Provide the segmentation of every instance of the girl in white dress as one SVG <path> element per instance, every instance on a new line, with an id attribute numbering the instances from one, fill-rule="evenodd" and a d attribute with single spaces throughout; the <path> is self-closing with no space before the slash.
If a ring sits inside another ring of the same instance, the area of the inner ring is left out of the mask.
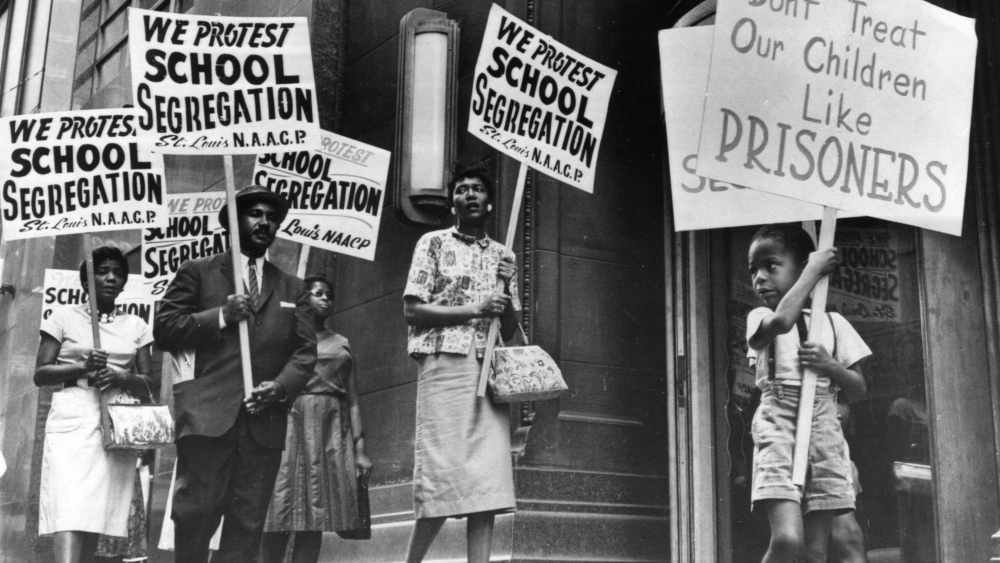
<path id="1" fill-rule="evenodd" d="M 40 324 L 41 337 L 34 380 L 37 386 L 60 386 L 53 394 L 45 429 L 39 504 L 39 534 L 54 534 L 55 561 L 59 563 L 77 563 L 84 553 L 92 554 L 98 534 L 126 537 L 129 509 L 132 498 L 136 453 L 128 451 L 106 451 L 103 447 L 100 425 L 100 393 L 117 394 L 127 390 L 135 395 L 146 395 L 151 363 L 150 345 L 153 340 L 151 330 L 140 317 L 115 311 L 115 300 L 122 290 L 128 275 L 128 263 L 119 249 L 101 246 L 93 251 L 94 273 L 101 348 L 93 347 L 89 304 L 57 308 Z M 88 282 L 84 263 L 81 267 L 81 283 L 86 290 Z"/>

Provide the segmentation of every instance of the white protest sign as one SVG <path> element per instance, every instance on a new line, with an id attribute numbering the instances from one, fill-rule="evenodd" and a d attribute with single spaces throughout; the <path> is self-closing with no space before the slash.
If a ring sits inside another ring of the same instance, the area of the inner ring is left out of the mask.
<path id="1" fill-rule="evenodd" d="M 134 104 L 143 112 L 140 126 L 156 137 L 156 146 L 167 154 L 255 154 L 264 149 L 292 149 L 316 145 L 319 120 L 307 18 L 259 18 L 188 15 L 129 8 L 129 46 Z"/>
<path id="2" fill-rule="evenodd" d="M 132 109 L 104 109 L 20 115 L 0 119 L 0 182 L 0 209 L 2 213 L 4 240 L 12 240 L 78 233 L 132 229 L 164 223 L 166 219 L 162 156 L 151 151 L 149 139 L 139 134 L 137 112 Z"/>
<path id="3" fill-rule="evenodd" d="M 878 2 L 863 0 L 776 2 L 764 0 L 719 0 L 697 168 L 699 174 L 829 206 L 956 235 L 960 234 L 964 203 L 976 46 L 974 21 L 917 0 Z"/>
<path id="4" fill-rule="evenodd" d="M 79 270 L 46 269 L 44 273 L 41 318 L 46 319 L 55 307 L 79 305 L 88 301 L 87 292 L 81 285 Z M 148 323 L 152 324 L 153 298 L 144 288 L 141 276 L 136 274 L 130 274 L 122 292 L 116 300 L 116 312 L 121 313 L 129 313 L 140 317 Z"/>
<path id="5" fill-rule="evenodd" d="M 258 156 L 253 177 L 254 183 L 263 186 L 285 198 L 291 206 L 287 217 L 278 231 L 279 237 L 303 244 L 369 260 L 374 260 L 384 198 L 384 188 L 388 172 L 390 153 L 382 149 L 323 130 L 321 144 L 309 151 L 263 154 Z"/>
<path id="6" fill-rule="evenodd" d="M 662 89 L 667 131 L 674 229 L 680 231 L 821 219 L 823 206 L 701 176 L 696 171 L 698 139 L 705 92 L 707 86 L 713 31 L 710 25 L 659 31 L 659 40 Z"/>
<path id="7" fill-rule="evenodd" d="M 598 154 L 616 71 L 577 52 L 536 29 L 494 4 L 490 11 L 474 73 L 468 131 L 494 148 L 558 180 L 592 193 Z"/>
<path id="8" fill-rule="evenodd" d="M 226 194 L 222 192 L 201 192 L 197 193 L 169 194 L 167 200 L 169 215 L 167 225 L 161 228 L 143 229 L 141 256 L 142 281 L 148 293 L 155 299 L 160 299 L 173 276 L 184 262 L 221 253 L 228 249 L 228 239 L 218 220 L 218 212 L 226 204 Z"/>

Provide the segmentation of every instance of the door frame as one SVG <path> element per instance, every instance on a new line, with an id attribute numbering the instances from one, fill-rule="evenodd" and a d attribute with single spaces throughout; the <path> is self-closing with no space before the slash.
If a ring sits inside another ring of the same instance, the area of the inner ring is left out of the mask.
<path id="1" fill-rule="evenodd" d="M 731 543 L 729 520 L 718 515 L 728 515 L 728 495 L 718 495 L 717 475 L 729 472 L 717 471 L 717 462 L 729 458 L 717 455 L 718 427 L 713 408 L 718 378 L 713 378 L 713 358 L 719 355 L 713 352 L 713 321 L 718 315 L 705 313 L 712 304 L 712 280 L 709 261 L 701 258 L 709 255 L 709 238 L 703 233 L 674 233 L 669 207 L 664 216 L 665 233 L 666 341 L 669 483 L 671 535 L 671 561 L 678 563 L 717 561 L 729 563 L 729 551 L 720 548 Z"/>

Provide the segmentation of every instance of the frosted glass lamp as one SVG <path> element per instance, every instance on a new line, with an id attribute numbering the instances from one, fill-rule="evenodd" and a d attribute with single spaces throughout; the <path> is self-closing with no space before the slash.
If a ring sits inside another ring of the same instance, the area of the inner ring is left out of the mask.
<path id="1" fill-rule="evenodd" d="M 433 225 L 443 224 L 448 208 L 446 183 L 455 159 L 457 49 L 459 30 L 457 24 L 440 11 L 418 8 L 408 13 L 401 19 L 397 102 L 393 201 L 398 213 L 410 222 Z"/>

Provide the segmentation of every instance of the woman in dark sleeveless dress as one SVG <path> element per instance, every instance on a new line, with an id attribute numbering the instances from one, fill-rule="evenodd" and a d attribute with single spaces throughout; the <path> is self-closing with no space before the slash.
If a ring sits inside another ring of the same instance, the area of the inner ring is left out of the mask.
<path id="1" fill-rule="evenodd" d="M 306 298 L 314 314 L 317 337 L 317 361 L 314 375 L 291 408 L 283 456 L 266 520 L 262 545 L 263 562 L 281 562 L 289 539 L 294 536 L 293 559 L 294 563 L 318 561 L 323 532 L 347 532 L 360 528 L 357 484 L 359 476 L 367 477 L 372 465 L 366 453 L 352 355 L 347 338 L 326 328 L 326 321 L 332 311 L 333 292 L 331 284 L 323 277 L 309 277 L 305 279 Z"/>

